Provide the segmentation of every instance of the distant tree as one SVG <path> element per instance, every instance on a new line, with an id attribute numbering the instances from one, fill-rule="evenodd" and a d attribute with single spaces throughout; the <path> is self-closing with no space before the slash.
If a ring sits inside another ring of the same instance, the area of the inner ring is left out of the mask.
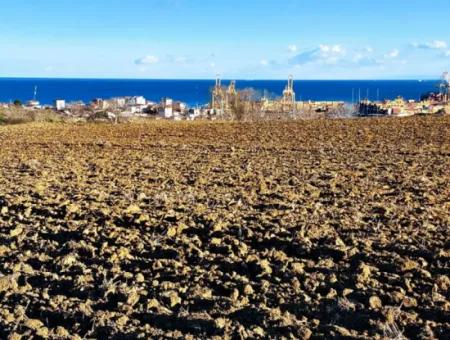
<path id="1" fill-rule="evenodd" d="M 22 102 L 20 100 L 16 99 L 17 100 L 13 100 L 15 101 L 13 102 L 15 106 L 22 106 Z"/>
<path id="2" fill-rule="evenodd" d="M 253 88 L 247 88 L 238 92 L 235 100 L 231 102 L 230 108 L 234 119 L 239 121 L 250 120 L 255 119 L 255 114 L 257 114 L 259 110 L 258 102 L 261 100 L 262 96 L 261 92 L 258 91 Z"/>

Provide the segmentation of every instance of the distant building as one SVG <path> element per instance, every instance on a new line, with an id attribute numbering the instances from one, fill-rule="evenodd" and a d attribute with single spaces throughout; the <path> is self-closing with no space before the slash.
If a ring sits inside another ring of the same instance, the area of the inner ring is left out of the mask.
<path id="1" fill-rule="evenodd" d="M 183 112 L 187 109 L 187 105 L 185 103 L 181 102 L 180 102 L 176 101 L 178 102 L 173 102 L 173 106 L 172 104 L 174 110 L 179 112 Z"/>
<path id="2" fill-rule="evenodd" d="M 54 104 L 56 105 L 54 105 L 57 111 L 62 111 L 66 109 L 66 104 L 65 100 L 60 99 L 56 99 Z"/>
<path id="3" fill-rule="evenodd" d="M 165 107 L 164 110 L 164 117 L 167 118 L 172 118 L 173 116 L 173 108 L 171 107 Z"/>
<path id="4" fill-rule="evenodd" d="M 160 115 L 161 115 L 165 118 L 170 119 L 168 118 L 173 118 L 174 114 L 173 100 L 169 98 L 164 98 L 161 100 L 160 111 L 159 109 Z"/>
<path id="5" fill-rule="evenodd" d="M 126 98 L 122 97 L 117 97 L 119 98 L 114 98 L 110 100 L 113 106 L 118 107 L 116 108 L 121 108 L 125 107 L 127 102 Z"/>
<path id="6" fill-rule="evenodd" d="M 191 120 L 193 120 L 197 118 L 201 117 L 202 113 L 202 111 L 198 108 L 194 108 L 196 109 L 190 109 L 188 113 L 188 118 Z"/>
<path id="7" fill-rule="evenodd" d="M 92 101 L 92 104 L 96 109 L 103 110 L 107 109 L 109 107 L 109 103 L 101 98 L 97 98 Z"/>
<path id="8" fill-rule="evenodd" d="M 145 97 L 141 96 L 134 96 L 129 98 L 127 104 L 131 106 L 138 105 L 146 105 L 146 101 Z"/>
<path id="9" fill-rule="evenodd" d="M 26 107 L 30 108 L 34 108 L 38 109 L 41 108 L 40 102 L 36 100 L 31 100 L 26 103 Z"/>
<path id="10" fill-rule="evenodd" d="M 143 112 L 143 106 L 137 105 L 133 105 L 135 106 L 129 106 L 127 110 L 128 110 L 129 113 L 134 114 L 139 114 Z"/>

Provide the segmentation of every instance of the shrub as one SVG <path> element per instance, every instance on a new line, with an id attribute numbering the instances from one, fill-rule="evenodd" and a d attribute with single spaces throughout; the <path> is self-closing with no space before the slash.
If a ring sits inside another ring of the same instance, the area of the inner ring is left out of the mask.
<path id="1" fill-rule="evenodd" d="M 50 110 L 29 110 L 18 107 L 11 107 L 0 113 L 0 124 L 17 124 L 33 122 L 58 122 L 62 120 L 62 117 L 56 113 Z"/>

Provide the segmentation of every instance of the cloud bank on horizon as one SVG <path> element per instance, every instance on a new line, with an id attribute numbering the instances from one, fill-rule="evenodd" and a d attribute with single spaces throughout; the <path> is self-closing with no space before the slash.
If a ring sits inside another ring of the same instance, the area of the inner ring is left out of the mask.
<path id="1" fill-rule="evenodd" d="M 436 0 L 432 7 L 426 0 L 410 0 L 407 6 L 403 2 L 359 0 L 336 1 L 332 0 L 278 0 L 258 0 L 218 2 L 206 2 L 199 0 L 129 0 L 126 6 L 120 0 L 108 0 L 67 2 L 52 0 L 42 0 L 38 2 L 11 1 L 1 6 L 6 14 L 0 23 L 0 76 L 80 77 L 189 78 L 212 78 L 219 73 L 225 78 L 248 79 L 281 79 L 290 74 L 302 79 L 419 78 L 437 77 L 450 67 L 450 33 L 447 26 L 447 15 L 450 11 L 450 3 L 446 0 Z M 372 23 L 375 14 L 377 19 Z"/>

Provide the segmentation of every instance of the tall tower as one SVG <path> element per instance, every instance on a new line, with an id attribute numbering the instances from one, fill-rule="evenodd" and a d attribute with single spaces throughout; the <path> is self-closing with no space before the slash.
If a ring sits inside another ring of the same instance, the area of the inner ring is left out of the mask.
<path id="1" fill-rule="evenodd" d="M 233 79 L 233 81 L 231 81 L 227 89 L 226 94 L 226 108 L 229 109 L 231 103 L 236 101 L 237 97 L 236 83 Z"/>
<path id="2" fill-rule="evenodd" d="M 442 76 L 442 80 L 440 85 L 442 96 L 443 94 L 443 100 L 447 102 L 449 101 L 450 95 L 450 76 L 449 72 L 444 72 Z"/>
<path id="3" fill-rule="evenodd" d="M 212 92 L 211 109 L 222 109 L 223 107 L 223 91 L 220 78 L 217 74 L 215 86 Z"/>
<path id="4" fill-rule="evenodd" d="M 236 87 L 236 83 L 233 79 L 230 83 L 230 84 L 227 90 L 227 94 L 231 96 L 235 96 L 237 94 Z"/>
<path id="5" fill-rule="evenodd" d="M 284 91 L 283 92 L 283 103 L 286 104 L 294 104 L 295 102 L 295 94 L 293 86 L 294 84 L 293 79 L 293 75 L 289 76 L 288 83 Z"/>
<path id="6" fill-rule="evenodd" d="M 291 74 L 288 79 L 288 83 L 284 91 L 283 92 L 283 96 L 281 104 L 283 113 L 284 112 L 290 112 L 292 113 L 296 111 L 296 102 L 294 88 L 293 89 L 294 84 L 293 80 L 293 76 Z"/>

